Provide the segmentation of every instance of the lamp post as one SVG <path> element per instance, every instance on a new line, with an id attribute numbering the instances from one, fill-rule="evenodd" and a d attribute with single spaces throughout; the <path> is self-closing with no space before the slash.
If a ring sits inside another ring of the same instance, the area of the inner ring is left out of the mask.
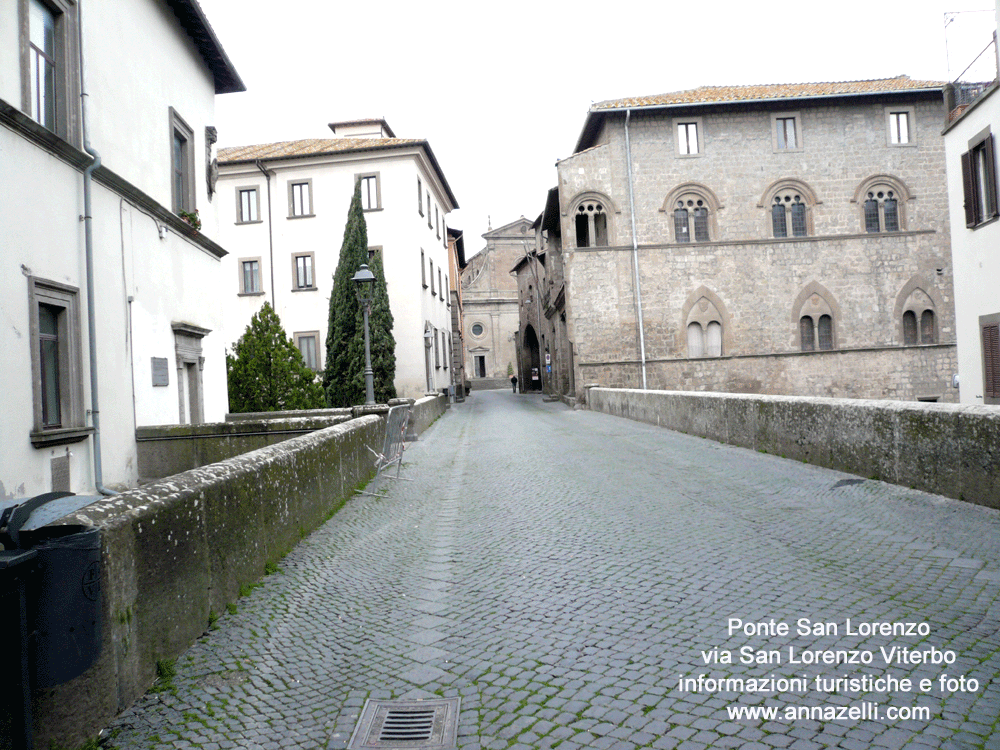
<path id="1" fill-rule="evenodd" d="M 374 289 L 375 278 L 366 264 L 362 264 L 359 270 L 351 279 L 356 285 L 357 297 L 363 312 L 365 355 L 365 367 L 364 372 L 366 395 L 365 405 L 375 405 L 373 385 L 373 373 L 371 362 L 369 332 L 369 315 Z"/>

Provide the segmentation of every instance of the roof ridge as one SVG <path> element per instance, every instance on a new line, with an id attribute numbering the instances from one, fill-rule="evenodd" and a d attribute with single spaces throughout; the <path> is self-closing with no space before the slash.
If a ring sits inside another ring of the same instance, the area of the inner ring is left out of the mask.
<path id="1" fill-rule="evenodd" d="M 935 88 L 943 87 L 946 81 L 916 80 L 904 74 L 888 78 L 871 78 L 841 81 L 828 81 L 758 84 L 731 84 L 709 85 L 652 95 L 624 97 L 597 102 L 591 105 L 592 111 L 623 106 L 651 106 L 671 104 L 688 104 L 776 98 L 793 98 L 815 96 L 831 96 Z M 742 96 L 736 94 L 750 94 Z"/>

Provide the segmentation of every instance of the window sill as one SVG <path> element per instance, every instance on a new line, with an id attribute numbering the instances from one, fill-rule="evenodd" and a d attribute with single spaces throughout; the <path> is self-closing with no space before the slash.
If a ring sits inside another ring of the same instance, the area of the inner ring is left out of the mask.
<path id="1" fill-rule="evenodd" d="M 302 287 L 292 288 L 290 292 L 303 292 L 318 291 L 318 287 L 313 286 L 311 287 Z"/>
<path id="2" fill-rule="evenodd" d="M 266 292 L 260 291 L 258 292 L 241 292 L 237 295 L 240 297 L 246 297 L 263 296 Z"/>
<path id="3" fill-rule="evenodd" d="M 287 217 L 289 220 L 298 219 L 313 218 L 316 216 L 313 212 L 309 214 L 295 215 L 290 215 Z"/>
<path id="4" fill-rule="evenodd" d="M 972 226 L 967 226 L 967 229 L 975 231 L 981 228 L 997 222 L 1000 218 L 1000 216 L 996 216 L 988 219 Z"/>
<path id="5" fill-rule="evenodd" d="M 261 220 L 256 220 L 252 221 L 237 221 L 233 223 L 238 226 L 243 225 L 261 224 L 264 222 Z"/>
<path id="6" fill-rule="evenodd" d="M 377 207 L 375 208 L 363 209 L 363 213 L 370 213 L 379 212 L 383 210 L 383 208 L 381 207 Z"/>
<path id="7" fill-rule="evenodd" d="M 35 448 L 45 448 L 80 442 L 87 439 L 95 430 L 91 427 L 74 427 L 31 432 L 30 437 L 32 444 Z"/>
<path id="8" fill-rule="evenodd" d="M 702 151 L 697 153 L 693 153 L 687 154 L 680 153 L 676 154 L 677 158 L 686 159 L 702 157 L 704 155 Z"/>

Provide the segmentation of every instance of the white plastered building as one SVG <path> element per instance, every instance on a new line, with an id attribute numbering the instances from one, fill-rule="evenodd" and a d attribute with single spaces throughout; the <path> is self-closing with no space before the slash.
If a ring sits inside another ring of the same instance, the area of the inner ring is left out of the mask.
<path id="1" fill-rule="evenodd" d="M 232 251 L 223 261 L 226 296 L 225 340 L 231 349 L 265 301 L 273 305 L 288 336 L 297 343 L 308 365 L 319 371 L 325 366 L 329 299 L 355 183 L 360 180 L 370 254 L 381 253 L 394 323 L 396 364 L 395 387 L 399 397 L 419 397 L 451 387 L 454 376 L 447 215 L 459 206 L 427 140 L 396 138 L 384 119 L 330 123 L 334 138 L 292 141 L 219 149 L 220 231 L 223 245 Z"/>
<path id="2" fill-rule="evenodd" d="M 212 193 L 215 94 L 245 90 L 244 86 L 195 0 L 138 0 L 111 4 L 80 0 L 10 0 L 0 5 L 0 155 L 4 176 L 0 184 L 0 260 L 0 349 L 3 353 L 4 408 L 0 412 L 0 499 L 17 499 L 59 489 L 87 495 L 104 488 L 122 489 L 137 483 L 136 426 L 222 420 L 228 408 L 221 304 L 211 304 L 220 284 L 223 247 L 215 240 L 217 225 Z M 182 212 L 200 215 L 200 232 L 181 216 Z"/>
<path id="3" fill-rule="evenodd" d="M 954 276 L 960 402 L 970 404 L 1000 405 L 1000 200 L 998 196 L 997 137 L 1000 130 L 1000 84 L 996 78 L 988 84 L 965 84 L 957 82 L 948 87 L 950 116 L 944 132 L 951 225 L 951 246 Z M 996 55 L 996 36 L 985 55 Z M 1000 2 L 996 2 L 996 25 L 1000 29 Z"/>

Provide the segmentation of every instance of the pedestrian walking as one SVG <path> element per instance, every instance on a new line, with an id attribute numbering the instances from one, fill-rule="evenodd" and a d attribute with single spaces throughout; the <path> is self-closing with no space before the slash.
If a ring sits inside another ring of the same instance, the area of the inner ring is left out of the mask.
<path id="1" fill-rule="evenodd" d="M 518 380 L 515 374 L 511 376 L 512 391 L 516 394 L 517 388 L 517 384 Z"/>

